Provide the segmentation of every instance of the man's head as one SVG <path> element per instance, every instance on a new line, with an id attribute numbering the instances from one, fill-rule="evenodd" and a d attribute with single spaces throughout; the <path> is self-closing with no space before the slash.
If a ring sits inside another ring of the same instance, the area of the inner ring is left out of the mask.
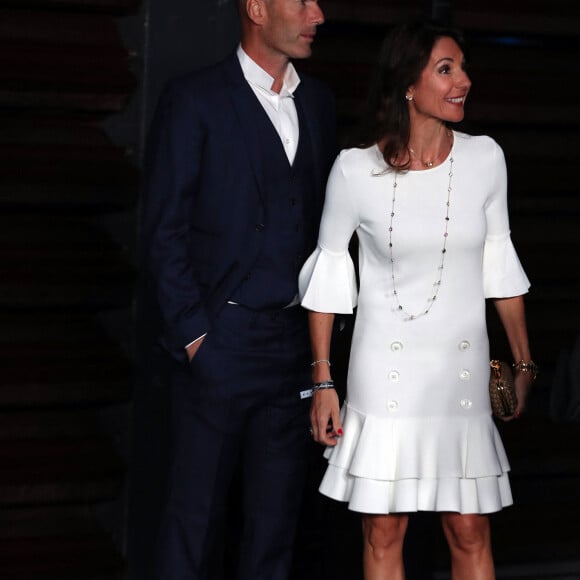
<path id="1" fill-rule="evenodd" d="M 242 28 L 242 47 L 252 58 L 267 70 L 268 63 L 277 64 L 293 59 L 308 58 L 311 54 L 311 46 L 316 33 L 316 27 L 324 22 L 324 17 L 317 0 L 239 0 L 239 5 Z"/>

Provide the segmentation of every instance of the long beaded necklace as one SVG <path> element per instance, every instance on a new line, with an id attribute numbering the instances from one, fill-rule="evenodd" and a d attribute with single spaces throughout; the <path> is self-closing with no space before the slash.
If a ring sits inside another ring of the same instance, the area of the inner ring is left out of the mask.
<path id="1" fill-rule="evenodd" d="M 437 269 L 437 278 L 433 285 L 433 291 L 431 295 L 427 300 L 425 307 L 419 312 L 415 314 L 409 313 L 401 303 L 396 283 L 395 272 L 395 262 L 393 250 L 393 237 L 397 183 L 397 171 L 394 171 L 392 203 L 388 233 L 389 231 L 389 242 L 388 244 L 390 256 L 391 274 L 393 290 L 393 295 L 397 305 L 397 310 L 404 315 L 406 321 L 417 319 L 428 314 L 437 298 L 441 284 L 447 250 L 446 247 L 448 236 L 448 229 L 450 218 L 449 213 L 452 188 L 453 166 L 454 160 L 451 154 L 449 158 L 450 165 L 449 169 L 445 221 L 445 227 L 443 235 L 443 246 L 441 252 L 441 257 L 439 265 Z"/>

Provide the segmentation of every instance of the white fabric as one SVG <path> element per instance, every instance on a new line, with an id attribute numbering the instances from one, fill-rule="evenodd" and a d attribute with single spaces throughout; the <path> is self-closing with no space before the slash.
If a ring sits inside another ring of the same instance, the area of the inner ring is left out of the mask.
<path id="1" fill-rule="evenodd" d="M 279 94 L 271 90 L 274 79 L 247 55 L 239 45 L 237 53 L 244 77 L 249 84 L 271 121 L 279 136 L 290 164 L 294 161 L 298 145 L 299 133 L 299 123 L 293 94 L 300 82 L 299 75 L 290 61 L 287 66 L 282 88 Z"/>
<path id="2" fill-rule="evenodd" d="M 303 305 L 318 305 L 323 303 L 325 311 L 337 313 L 352 313 L 357 301 L 357 291 L 355 267 L 347 251 L 333 252 L 319 245 L 317 249 L 306 261 L 299 275 L 299 286 L 302 290 L 301 301 Z M 328 284 L 329 279 L 333 281 L 335 289 L 330 288 Z"/>
<path id="3" fill-rule="evenodd" d="M 445 265 L 439 294 L 428 315 L 408 321 L 398 310 L 392 288 L 388 235 L 393 187 L 393 172 L 387 168 L 377 147 L 342 151 L 330 174 L 318 246 L 301 271 L 300 290 L 303 306 L 314 311 L 349 313 L 357 303 L 354 269 L 347 250 L 353 232 L 358 236 L 360 289 L 347 383 L 347 397 L 343 407 L 344 433 L 337 446 L 326 450 L 329 466 L 320 488 L 322 493 L 348 503 L 352 510 L 368 513 L 384 513 L 422 510 L 488 514 L 512 503 L 508 478 L 509 464 L 500 438 L 492 419 L 488 395 L 489 349 L 485 320 L 485 296 L 504 297 L 524 294 L 530 286 L 510 240 L 506 195 L 506 169 L 502 151 L 492 139 L 455 133 L 451 155 L 454 161 Z M 424 310 L 437 277 L 443 243 L 450 158 L 436 168 L 399 174 L 392 237 L 398 298 L 408 312 L 417 313 Z"/>

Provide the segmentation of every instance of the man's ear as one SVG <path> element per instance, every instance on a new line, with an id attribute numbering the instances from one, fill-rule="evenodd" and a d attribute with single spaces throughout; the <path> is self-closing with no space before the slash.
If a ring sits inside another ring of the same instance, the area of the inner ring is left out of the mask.
<path id="1" fill-rule="evenodd" d="M 266 9 L 263 0 L 246 0 L 245 6 L 247 15 L 250 20 L 256 24 L 261 24 L 266 16 Z"/>

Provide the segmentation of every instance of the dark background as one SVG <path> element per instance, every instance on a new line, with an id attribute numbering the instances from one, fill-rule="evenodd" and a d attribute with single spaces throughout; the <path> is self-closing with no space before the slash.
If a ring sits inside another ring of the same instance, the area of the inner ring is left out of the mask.
<path id="1" fill-rule="evenodd" d="M 154 536 L 167 464 L 167 391 L 162 363 L 149 344 L 156 316 L 141 286 L 139 267 L 139 172 L 147 129 L 159 92 L 168 78 L 216 61 L 236 47 L 238 34 L 234 0 L 0 0 L 0 399 L 0 579 L 147 580 L 151 569 Z M 492 517 L 498 578 L 580 579 L 580 347 L 579 190 L 580 100 L 580 7 L 576 0 L 468 0 L 442 1 L 324 0 L 321 4 L 327 20 L 317 36 L 313 57 L 297 66 L 328 81 L 337 96 L 340 132 L 344 136 L 358 115 L 372 63 L 383 35 L 393 22 L 419 11 L 451 19 L 465 31 L 470 47 L 470 75 L 474 82 L 462 130 L 492 135 L 504 149 L 508 164 L 513 239 L 533 285 L 527 303 L 532 353 L 542 368 L 526 419 L 501 427 L 511 464 L 516 505 Z M 295 580 L 332 576 L 336 580 L 360 579 L 360 528 L 356 515 L 315 493 L 324 463 L 313 444 L 310 477 L 298 539 Z M 408 547 L 409 579 L 447 578 L 447 554 L 436 518 L 427 514 L 413 518 Z M 332 357 L 342 389 L 352 321 L 348 320 Z M 510 358 L 493 311 L 489 318 L 493 356 Z M 236 550 L 229 537 L 222 562 L 226 575 Z M 239 524 L 234 510 L 230 531 Z"/>

